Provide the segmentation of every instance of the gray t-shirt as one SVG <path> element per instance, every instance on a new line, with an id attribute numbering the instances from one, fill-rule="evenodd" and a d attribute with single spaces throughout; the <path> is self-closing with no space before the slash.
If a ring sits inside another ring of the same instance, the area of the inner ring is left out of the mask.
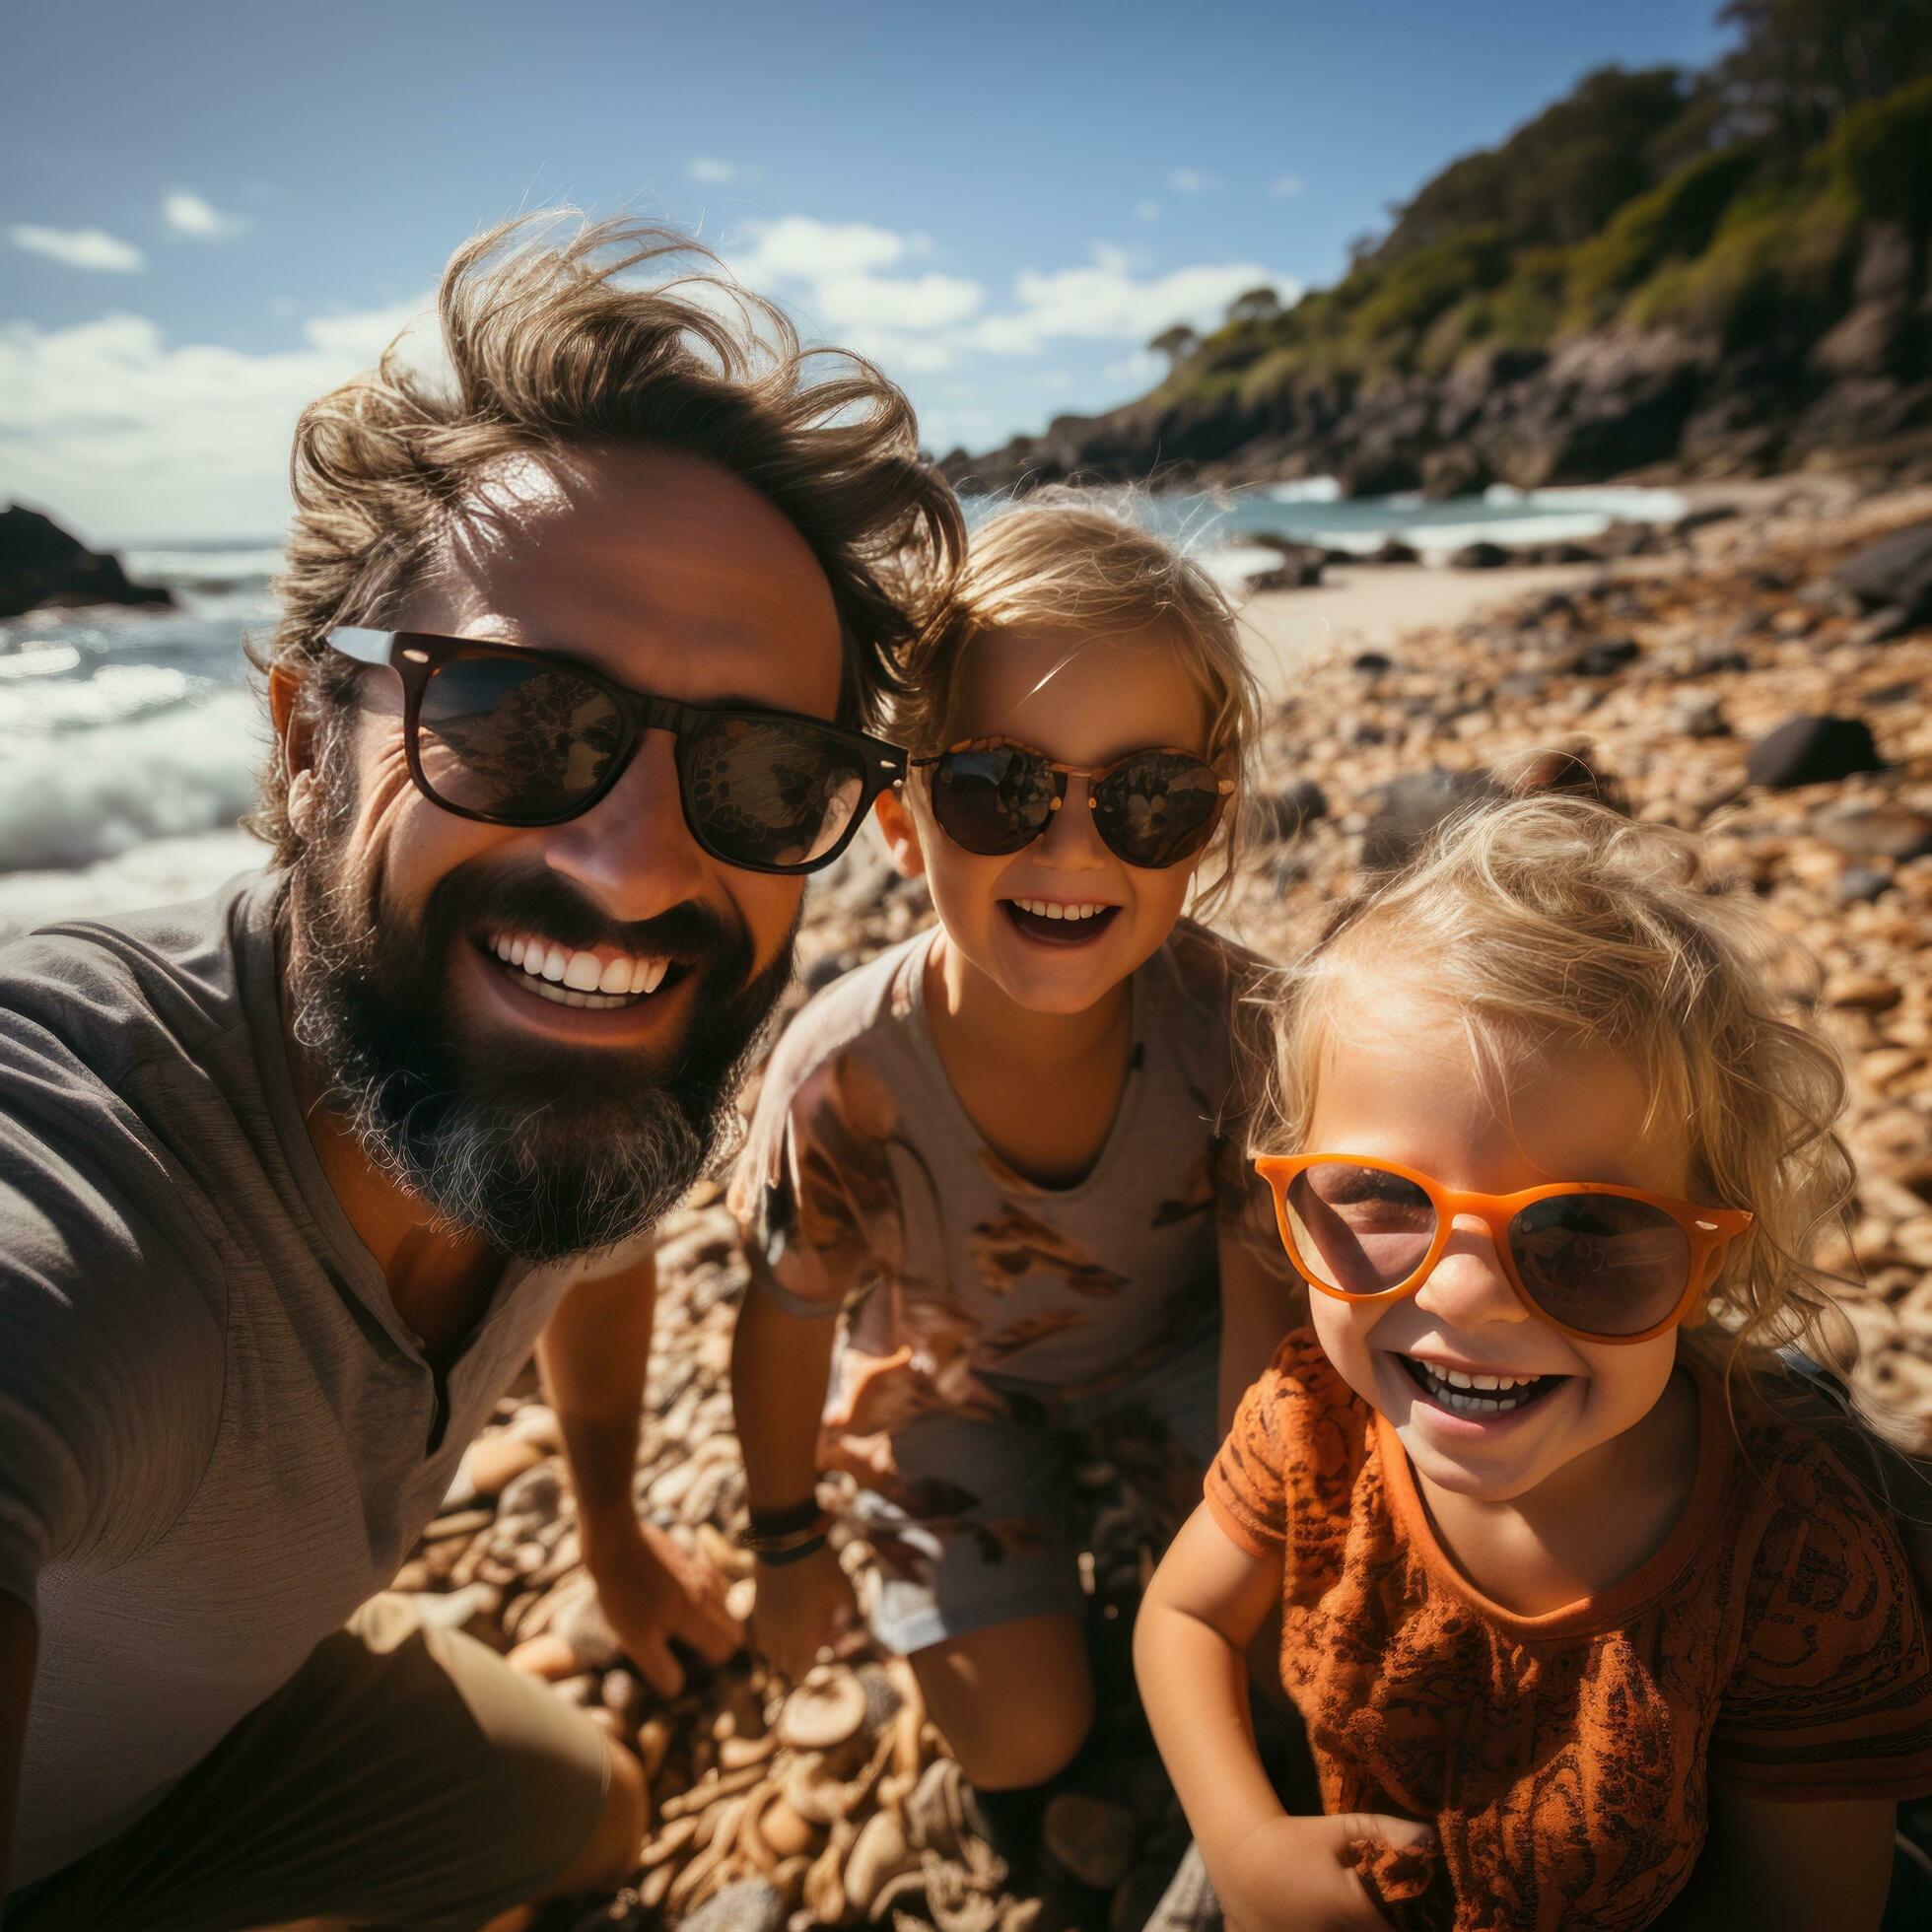
<path id="1" fill-rule="evenodd" d="M 1246 1161 L 1231 1010 L 1257 962 L 1208 930 L 1185 919 L 1130 980 L 1132 1037 L 1127 1080 L 1109 1136 L 1091 1168 L 1074 1186 L 1045 1187 L 1013 1171 L 985 1140 L 961 1105 L 933 1047 L 925 1001 L 926 965 L 937 929 L 920 932 L 826 988 L 795 1016 L 771 1058 L 731 1191 L 756 1287 L 796 1315 L 848 1317 L 825 1412 L 829 1425 L 858 1434 L 890 1431 L 934 1413 L 993 1419 L 1103 1393 L 1176 1354 L 1218 1323 L 1221 1241 L 1235 1238 L 1286 1286 L 1295 1280 L 1275 1231 L 1269 1194 Z"/>
<path id="2" fill-rule="evenodd" d="M 277 937 L 284 882 L 273 874 L 232 885 L 209 900 L 117 922 L 58 925 L 0 950 L 0 1587 L 36 1609 L 41 1643 L 29 1719 L 12 1886 L 45 1875 L 110 1837 L 146 1811 L 393 1572 L 448 1488 L 460 1453 L 526 1360 L 551 1310 L 580 1270 L 509 1268 L 462 1353 L 440 1378 L 390 1302 L 381 1273 L 345 1218 L 317 1164 L 298 1110 L 278 1014 Z M 599 1256 L 600 1272 L 636 1256 Z"/>

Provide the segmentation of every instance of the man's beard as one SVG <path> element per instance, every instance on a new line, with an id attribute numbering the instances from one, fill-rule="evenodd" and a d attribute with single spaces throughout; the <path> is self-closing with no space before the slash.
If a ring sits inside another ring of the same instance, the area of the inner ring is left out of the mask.
<path id="1" fill-rule="evenodd" d="M 499 1251 L 542 1264 L 613 1246 L 645 1233 L 692 1187 L 736 1120 L 732 1102 L 765 1022 L 792 975 L 795 920 L 774 961 L 755 972 L 749 944 L 700 902 L 686 902 L 648 922 L 619 927 L 553 873 L 469 862 L 439 880 L 413 924 L 378 905 L 354 905 L 331 827 L 295 862 L 291 885 L 299 932 L 289 958 L 294 1033 L 323 1086 L 322 1103 L 342 1121 L 373 1165 L 427 1205 L 439 1228 L 475 1234 Z M 534 932 L 585 950 L 605 942 L 633 955 L 671 956 L 694 981 L 685 1034 L 666 1049 L 573 1048 L 502 1028 L 468 1041 L 454 1027 L 450 984 L 457 951 L 481 932 Z"/>

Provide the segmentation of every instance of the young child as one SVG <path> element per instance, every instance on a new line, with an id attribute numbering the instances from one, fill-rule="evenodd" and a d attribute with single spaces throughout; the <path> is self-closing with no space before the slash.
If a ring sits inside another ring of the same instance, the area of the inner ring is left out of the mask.
<path id="1" fill-rule="evenodd" d="M 1155 1575 L 1136 1629 L 1137 1670 L 1156 1735 L 1230 1925 L 1247 1927 L 1451 1926 L 1473 1932 L 1602 1927 L 1874 1928 L 1885 1906 L 1897 1799 L 1932 1790 L 1932 1658 L 1911 1580 L 1883 1499 L 1769 1402 L 1771 1350 L 1807 1336 L 1823 1359 L 1834 1309 L 1806 1253 L 1849 1190 L 1850 1160 L 1831 1128 L 1844 1094 L 1834 1058 L 1772 996 L 1773 934 L 1750 908 L 1706 893 L 1689 840 L 1578 801 L 1531 798 L 1465 817 L 1348 915 L 1292 980 L 1278 1026 L 1279 1157 L 1265 1159 L 1284 1246 L 1312 1286 L 1312 1327 L 1289 1335 L 1241 1410 L 1192 1517 Z M 1321 1789 L 1290 1817 L 1261 1771 L 1248 1728 L 1243 1647 L 1278 1606 L 1281 1683 L 1304 1719 Z"/>
<path id="2" fill-rule="evenodd" d="M 1234 1405 L 1303 1302 L 1243 1151 L 1229 1040 L 1245 958 L 1182 913 L 1202 864 L 1226 879 L 1255 703 L 1228 607 L 1206 574 L 1142 530 L 1075 499 L 1034 499 L 981 527 L 948 606 L 915 651 L 896 733 L 915 755 L 904 793 L 879 800 L 878 820 L 899 870 L 928 878 L 939 923 L 834 983 L 802 1009 L 772 1056 L 732 1194 L 754 1272 L 734 1343 L 733 1390 L 759 1560 L 754 1629 L 768 1656 L 796 1676 L 854 1614 L 852 1588 L 826 1542 L 814 1482 L 833 1465 L 857 1471 L 866 1534 L 890 1567 L 872 1612 L 877 1638 L 911 1658 L 933 1717 L 982 1793 L 1033 1787 L 1073 1757 L 1093 1716 L 1072 1518 L 1071 1432 L 1131 1413 L 1160 1425 L 1205 1469 Z"/>

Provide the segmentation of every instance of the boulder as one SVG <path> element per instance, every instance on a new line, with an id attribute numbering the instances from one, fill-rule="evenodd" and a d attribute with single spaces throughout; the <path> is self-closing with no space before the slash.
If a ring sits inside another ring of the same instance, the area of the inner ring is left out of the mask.
<path id="1" fill-rule="evenodd" d="M 1419 552 L 1411 545 L 1391 534 L 1376 549 L 1353 560 L 1381 565 L 1414 565 L 1420 562 Z"/>
<path id="2" fill-rule="evenodd" d="M 168 588 L 132 584 L 114 556 L 92 552 L 42 513 L 16 504 L 0 512 L 0 619 L 44 606 L 71 607 L 98 604 L 172 606 L 174 600 Z"/>
<path id="3" fill-rule="evenodd" d="M 1499 788 L 1483 773 L 1453 772 L 1434 767 L 1426 772 L 1406 774 L 1381 787 L 1374 796 L 1371 819 L 1364 833 L 1362 863 L 1369 870 L 1391 869 L 1405 862 L 1438 823 L 1472 803 L 1504 795 Z"/>
<path id="4" fill-rule="evenodd" d="M 1460 547 L 1451 553 L 1448 560 L 1451 566 L 1460 569 L 1485 569 L 1498 567 L 1510 562 L 1510 553 L 1501 546 L 1489 540 L 1480 540 Z"/>
<path id="5" fill-rule="evenodd" d="M 1752 745 L 1746 758 L 1749 783 L 1773 790 L 1789 789 L 1886 770 L 1869 727 L 1862 720 L 1829 716 L 1799 716 L 1786 720 Z"/>
<path id="6" fill-rule="evenodd" d="M 1898 628 L 1907 628 L 1932 621 L 1932 518 L 1900 530 L 1853 555 L 1833 572 L 1833 581 L 1856 598 L 1861 608 L 1870 612 L 1898 611 Z"/>
<path id="7" fill-rule="evenodd" d="M 1582 648 L 1569 658 L 1564 668 L 1573 675 L 1596 678 L 1611 676 L 1636 660 L 1642 654 L 1634 639 L 1624 637 L 1598 640 Z"/>

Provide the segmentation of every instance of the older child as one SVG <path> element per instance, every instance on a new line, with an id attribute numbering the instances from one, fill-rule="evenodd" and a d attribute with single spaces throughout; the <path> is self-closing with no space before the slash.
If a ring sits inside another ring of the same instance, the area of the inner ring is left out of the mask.
<path id="1" fill-rule="evenodd" d="M 897 727 L 915 756 L 904 794 L 880 799 L 878 820 L 900 870 L 928 878 L 939 922 L 820 993 L 773 1054 L 733 1192 L 754 1273 L 736 1332 L 732 1382 L 760 1563 L 754 1628 L 770 1656 L 796 1673 L 853 1613 L 852 1590 L 825 1539 L 814 1484 L 831 1461 L 862 1469 L 867 1535 L 892 1564 L 872 1611 L 877 1637 L 911 1658 L 935 1720 L 982 1792 L 1034 1786 L 1071 1759 L 1093 1715 L 1071 1510 L 1070 1432 L 1109 1416 L 1151 1416 L 1205 1468 L 1241 1391 L 1261 1369 L 1299 1297 L 1241 1151 L 1229 1034 L 1244 959 L 1182 913 L 1205 861 L 1226 878 L 1255 706 L 1230 614 L 1211 580 L 1150 535 L 1079 500 L 1034 500 L 981 528 L 949 605 L 916 652 Z"/>
<path id="2" fill-rule="evenodd" d="M 1885 1902 L 1897 1798 L 1932 1789 L 1932 1660 L 1911 1580 L 1886 1510 L 1828 1450 L 1755 1395 L 1751 1366 L 1766 1349 L 1830 1326 L 1828 1285 L 1803 1259 L 1849 1185 L 1849 1159 L 1832 1130 L 1843 1084 L 1828 1048 L 1779 1011 L 1766 982 L 1773 937 L 1752 911 L 1705 893 L 1688 841 L 1577 801 L 1509 802 L 1459 822 L 1348 918 L 1298 975 L 1280 1021 L 1281 1157 L 1265 1158 L 1284 1246 L 1313 1287 L 1311 1329 L 1289 1335 L 1243 1408 L 1193 1517 L 1156 1573 L 1137 1630 L 1137 1661 L 1150 1717 L 1228 1918 L 1237 1927 L 1453 1926 L 1472 1932 L 1649 1925 L 1871 1928 Z M 1324 1817 L 1289 1817 L 1263 1775 L 1247 1730 L 1242 1648 L 1275 1607 L 1282 1611 L 1281 1679 L 1308 1726 Z"/>

